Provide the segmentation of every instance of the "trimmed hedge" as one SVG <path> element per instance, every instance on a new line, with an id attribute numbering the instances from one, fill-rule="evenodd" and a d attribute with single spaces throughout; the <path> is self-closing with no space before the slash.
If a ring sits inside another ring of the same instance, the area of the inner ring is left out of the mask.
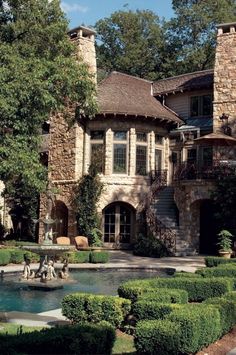
<path id="1" fill-rule="evenodd" d="M 224 299 L 227 299 L 232 301 L 236 303 L 236 291 L 233 291 L 229 292 L 223 295 Z"/>
<path id="2" fill-rule="evenodd" d="M 11 255 L 9 250 L 5 249 L 0 249 L 0 264 L 1 266 L 9 264 Z"/>
<path id="3" fill-rule="evenodd" d="M 137 323 L 135 339 L 135 345 L 138 352 L 148 354 L 160 354 L 164 355 L 171 354 L 183 354 L 195 353 L 203 347 L 213 342 L 219 338 L 221 330 L 220 319 L 220 314 L 218 310 L 211 306 L 203 305 L 183 305 L 176 308 L 163 320 L 156 321 L 152 320 L 148 321 L 141 321 Z M 215 322 L 211 322 L 213 318 Z"/>
<path id="4" fill-rule="evenodd" d="M 196 274 L 197 274 L 204 277 L 231 277 L 236 278 L 236 264 L 234 265 L 230 264 L 226 264 L 224 265 L 220 265 L 216 267 L 206 268 L 204 268 L 196 270 Z"/>
<path id="5" fill-rule="evenodd" d="M 181 333 L 180 324 L 172 322 L 168 320 L 155 320 L 150 321 L 142 321 L 138 322 L 136 327 L 134 340 L 135 348 L 137 349 L 137 353 L 154 355 L 158 354 L 165 355 L 175 355 L 179 354 L 180 342 Z"/>
<path id="6" fill-rule="evenodd" d="M 111 354 L 115 339 L 115 329 L 109 324 L 105 322 L 96 325 L 92 324 L 86 324 L 74 326 L 64 326 L 48 329 L 44 329 L 40 331 L 35 331 L 31 333 L 25 333 L 17 335 L 0 335 L 0 353 L 5 355 L 22 354 L 44 354 L 53 355 L 71 354 L 84 355 L 85 353 L 89 355 L 98 355 L 102 354 L 106 355 Z"/>
<path id="7" fill-rule="evenodd" d="M 166 288 L 183 289 L 187 291 L 190 301 L 199 302 L 211 297 L 219 297 L 225 293 L 233 290 L 234 284 L 233 279 L 227 278 L 213 278 L 215 279 L 197 277 L 193 278 L 182 278 L 179 277 L 175 278 L 156 278 L 145 280 L 139 280 L 129 281 L 122 284 L 118 289 L 118 293 L 120 297 L 131 299 L 132 301 L 136 301 L 138 297 L 143 293 L 152 289 Z"/>
<path id="8" fill-rule="evenodd" d="M 70 253 L 69 253 L 64 256 L 64 260 L 67 256 L 68 258 L 68 262 L 71 263 L 89 263 L 90 259 L 90 251 L 75 251 Z"/>
<path id="9" fill-rule="evenodd" d="M 175 272 L 173 276 L 175 277 L 186 278 L 192 278 L 190 279 L 194 278 L 199 277 L 201 276 L 196 273 L 186 272 L 180 271 L 182 272 Z"/>
<path id="10" fill-rule="evenodd" d="M 109 260 L 109 253 L 106 251 L 92 251 L 90 254 L 90 262 L 93 263 L 107 263 Z"/>
<path id="11" fill-rule="evenodd" d="M 218 298 L 220 297 L 216 297 L 214 298 L 210 298 L 203 302 L 206 304 L 214 305 L 214 308 L 218 309 L 219 313 L 220 313 L 221 325 L 221 335 L 223 335 L 229 332 L 233 327 L 236 323 L 236 302 L 225 298 L 226 297 Z"/>
<path id="12" fill-rule="evenodd" d="M 173 305 L 171 304 L 166 304 L 160 303 L 153 301 L 140 300 L 133 305 L 133 313 L 134 317 L 138 320 L 151 320 L 164 319 L 167 315 L 171 313 L 173 309 Z"/>
<path id="13" fill-rule="evenodd" d="M 79 323 L 86 322 L 97 323 L 101 321 L 106 321 L 117 327 L 119 327 L 122 323 L 130 311 L 131 307 L 131 303 L 129 300 L 120 298 L 116 296 L 109 296 L 97 295 L 81 293 L 76 293 L 65 296 L 62 301 L 62 312 L 64 316 L 65 316 L 74 323 Z"/>
<path id="14" fill-rule="evenodd" d="M 10 253 L 10 263 L 19 264 L 23 263 L 24 261 L 24 257 L 30 259 L 31 263 L 34 262 L 39 262 L 40 258 L 40 256 L 36 254 L 29 251 L 27 251 L 20 249 L 15 248 L 11 249 L 7 249 Z"/>
<path id="15" fill-rule="evenodd" d="M 208 267 L 215 267 L 219 265 L 226 264 L 236 263 L 236 258 L 227 259 L 227 258 L 220 257 L 216 257 L 208 256 L 210 257 L 205 257 L 205 265 Z"/>
<path id="16" fill-rule="evenodd" d="M 154 301 L 158 303 L 171 303 L 186 304 L 188 301 L 188 295 L 187 291 L 178 289 L 151 289 L 150 291 L 145 292 L 139 296 L 138 297 L 138 301 Z"/>

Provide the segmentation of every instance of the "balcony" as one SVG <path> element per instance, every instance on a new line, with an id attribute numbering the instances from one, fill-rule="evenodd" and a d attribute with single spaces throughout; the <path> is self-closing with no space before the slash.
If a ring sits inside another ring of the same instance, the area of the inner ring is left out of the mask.
<path id="1" fill-rule="evenodd" d="M 190 163 L 186 162 L 182 164 L 175 167 L 173 176 L 173 180 L 176 182 L 192 180 L 215 180 L 221 175 L 227 176 L 231 176 L 236 174 L 236 161 L 232 160 L 214 160 L 204 165 L 200 162 Z"/>

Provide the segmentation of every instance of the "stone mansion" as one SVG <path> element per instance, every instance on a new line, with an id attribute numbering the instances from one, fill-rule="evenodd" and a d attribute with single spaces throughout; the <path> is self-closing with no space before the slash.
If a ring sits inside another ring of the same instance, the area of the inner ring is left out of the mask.
<path id="1" fill-rule="evenodd" d="M 44 128 L 42 155 L 48 160 L 49 178 L 52 184 L 57 187 L 56 200 L 52 215 L 62 222 L 54 226 L 57 236 L 69 236 L 72 242 L 77 233 L 75 215 L 71 202 L 73 188 L 82 175 L 87 173 L 91 163 L 95 160 L 99 163 L 99 174 L 105 187 L 97 207 L 101 218 L 101 228 L 105 245 L 111 246 L 127 247 L 135 241 L 140 229 L 140 207 L 148 198 L 149 218 L 152 222 L 151 231 L 165 243 L 169 244 L 173 254 L 178 255 L 197 253 L 210 253 L 214 236 L 212 230 L 210 192 L 214 185 L 213 175 L 216 147 L 208 144 L 198 144 L 197 139 L 213 132 L 218 134 L 227 126 L 232 136 L 236 136 L 234 123 L 236 118 L 236 23 L 219 25 L 214 69 L 190 73 L 153 82 L 117 72 L 113 72 L 97 86 L 99 112 L 92 120 L 85 118 L 69 129 L 61 114 L 52 117 Z M 94 43 L 95 32 L 88 28 L 81 26 L 70 31 L 69 35 L 96 78 L 96 59 Z M 224 162 L 236 161 L 234 147 L 228 149 Z M 40 216 L 45 217 L 45 202 L 41 198 Z"/>

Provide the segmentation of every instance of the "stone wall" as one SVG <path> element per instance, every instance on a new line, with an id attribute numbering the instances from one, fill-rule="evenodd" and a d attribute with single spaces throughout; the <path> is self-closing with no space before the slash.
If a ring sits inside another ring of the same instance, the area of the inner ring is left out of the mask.
<path id="1" fill-rule="evenodd" d="M 236 136 L 236 66 L 236 23 L 223 25 L 218 26 L 218 31 L 216 51 L 214 74 L 214 97 L 213 112 L 214 121 L 213 130 L 218 132 L 225 123 L 221 121 L 220 118 L 224 112 L 229 118 L 229 124 L 232 130 L 233 135 Z"/>

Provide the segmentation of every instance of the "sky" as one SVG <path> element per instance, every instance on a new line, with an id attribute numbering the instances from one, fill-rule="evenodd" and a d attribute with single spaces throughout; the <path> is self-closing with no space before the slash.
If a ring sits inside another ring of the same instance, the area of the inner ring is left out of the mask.
<path id="1" fill-rule="evenodd" d="M 160 18 L 164 17 L 168 19 L 173 16 L 172 5 L 171 7 L 172 0 L 61 0 L 61 4 L 62 8 L 70 21 L 70 28 L 76 27 L 82 24 L 86 26 L 94 26 L 97 21 L 105 17 L 109 17 L 113 12 L 127 8 L 131 10 L 135 10 L 138 9 L 142 10 L 147 9 L 152 11 L 157 14 Z"/>

